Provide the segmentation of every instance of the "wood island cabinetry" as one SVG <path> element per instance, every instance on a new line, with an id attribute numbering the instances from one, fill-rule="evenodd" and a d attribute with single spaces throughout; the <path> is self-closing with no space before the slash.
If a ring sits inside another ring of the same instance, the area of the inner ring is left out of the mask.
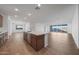
<path id="1" fill-rule="evenodd" d="M 30 43 L 28 44 L 37 51 L 38 51 L 43 48 L 44 48 L 44 37 L 45 35 L 44 34 L 40 35 L 36 35 L 31 33 L 24 33 L 24 40 L 28 42 L 26 43 Z"/>
<path id="2" fill-rule="evenodd" d="M 37 51 L 44 47 L 44 35 L 37 35 L 31 34 L 31 46 Z"/>

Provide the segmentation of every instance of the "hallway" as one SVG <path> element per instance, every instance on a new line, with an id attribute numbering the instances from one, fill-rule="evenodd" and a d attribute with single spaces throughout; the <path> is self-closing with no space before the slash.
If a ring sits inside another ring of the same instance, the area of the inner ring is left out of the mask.
<path id="1" fill-rule="evenodd" d="M 70 37 L 72 36 L 66 33 L 60 33 L 52 32 L 54 33 L 49 33 L 49 46 L 46 48 L 44 48 L 37 52 L 27 43 L 23 40 L 23 33 L 13 33 L 11 37 L 10 38 L 2 48 L 0 48 L 0 54 L 3 55 L 56 55 L 69 54 L 67 55 L 72 54 L 79 54 L 79 50 L 76 49 L 76 46 L 74 42 L 72 37 Z"/>

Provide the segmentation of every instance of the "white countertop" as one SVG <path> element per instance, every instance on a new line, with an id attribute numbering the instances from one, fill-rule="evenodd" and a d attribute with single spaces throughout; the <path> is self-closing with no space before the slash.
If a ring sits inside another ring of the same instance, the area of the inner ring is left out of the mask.
<path id="1" fill-rule="evenodd" d="M 0 32 L 0 38 L 4 36 L 2 35 L 3 33 L 4 32 Z"/>
<path id="2" fill-rule="evenodd" d="M 0 32 L 0 34 L 6 33 L 4 32 Z"/>
<path id="3" fill-rule="evenodd" d="M 0 34 L 6 33 L 6 31 L 2 31 L 4 32 L 0 32 Z"/>
<path id="4" fill-rule="evenodd" d="M 3 34 L 5 32 L 0 32 L 0 34 Z"/>
<path id="5" fill-rule="evenodd" d="M 1 39 L 4 35 L 2 34 L 6 32 L 4 31 L 5 32 L 0 32 L 0 37 Z"/>
<path id="6" fill-rule="evenodd" d="M 40 35 L 47 34 L 47 32 L 28 32 L 35 35 Z"/>

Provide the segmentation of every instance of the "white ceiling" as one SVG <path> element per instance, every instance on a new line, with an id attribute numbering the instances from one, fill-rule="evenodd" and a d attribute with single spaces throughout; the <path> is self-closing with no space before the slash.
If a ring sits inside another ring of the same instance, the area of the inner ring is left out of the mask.
<path id="1" fill-rule="evenodd" d="M 14 14 L 15 15 L 19 15 L 18 16 L 16 19 L 19 19 L 29 21 L 33 21 L 31 22 L 37 21 L 41 21 L 47 18 L 48 18 L 52 13 L 54 17 L 54 13 L 55 15 L 56 13 L 63 10 L 67 7 L 71 6 L 72 5 L 67 5 L 59 4 L 61 5 L 55 4 L 42 4 L 40 8 L 40 10 L 35 10 L 35 7 L 38 5 L 32 4 L 6 4 L 2 5 L 1 3 L 0 8 L 0 12 L 6 14 L 10 16 L 14 19 L 15 19 Z M 14 11 L 15 8 L 18 8 L 20 10 L 18 11 Z M 29 16 L 26 14 L 31 13 L 32 13 L 32 16 Z M 28 19 L 23 19 L 26 17 Z"/>

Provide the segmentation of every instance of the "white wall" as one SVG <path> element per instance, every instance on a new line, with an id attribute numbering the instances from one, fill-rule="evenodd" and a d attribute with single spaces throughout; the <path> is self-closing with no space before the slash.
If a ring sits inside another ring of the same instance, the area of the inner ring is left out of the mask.
<path id="1" fill-rule="evenodd" d="M 1 13 L 1 14 L 3 17 L 3 25 L 4 26 L 0 27 L 0 32 L 8 32 L 8 20 L 7 22 L 8 18 L 8 15 L 4 14 Z"/>
<path id="2" fill-rule="evenodd" d="M 9 15 L 8 26 L 9 35 L 10 35 L 15 32 L 25 32 L 30 31 L 30 24 L 31 23 L 20 20 L 16 19 L 11 19 Z M 16 25 L 23 25 L 23 30 L 16 30 Z"/>
<path id="3" fill-rule="evenodd" d="M 24 31 L 26 32 L 31 31 L 31 28 L 29 27 L 31 27 L 29 22 L 26 22 L 25 25 Z"/>
<path id="4" fill-rule="evenodd" d="M 10 36 L 12 33 L 12 18 L 11 20 L 10 16 L 8 16 L 8 35 Z"/>
<path id="5" fill-rule="evenodd" d="M 74 12 L 72 20 L 72 34 L 75 42 L 78 48 L 79 48 L 79 46 L 78 43 L 79 45 L 78 38 L 78 21 L 79 23 L 78 18 L 78 5 L 76 5 L 74 9 Z"/>
<path id="6" fill-rule="evenodd" d="M 48 32 L 50 30 L 48 29 L 49 27 L 47 24 L 43 23 L 31 23 L 31 31 L 34 32 Z"/>
<path id="7" fill-rule="evenodd" d="M 38 23 L 36 24 L 35 25 L 35 31 L 38 32 L 45 32 L 45 28 L 44 30 L 45 26 L 46 25 Z"/>
<path id="8" fill-rule="evenodd" d="M 68 24 L 67 31 L 68 33 L 72 33 L 72 29 L 71 31 L 72 27 L 72 19 L 74 12 L 75 5 L 70 5 L 72 6 L 67 7 L 61 11 L 59 9 L 59 13 L 58 11 L 54 16 L 53 18 L 53 13 L 50 17 L 50 18 L 47 19 L 49 20 L 46 20 L 48 26 L 49 24 L 49 26 L 52 25 L 64 24 Z M 50 28 L 49 27 L 49 29 L 50 29 Z"/>
<path id="9" fill-rule="evenodd" d="M 79 41 L 79 4 L 78 6 L 78 43 Z M 79 43 L 78 44 L 79 46 Z"/>
<path id="10" fill-rule="evenodd" d="M 79 44 L 78 46 L 79 42 L 78 35 L 78 26 L 79 28 L 78 24 L 79 20 L 78 19 L 78 6 L 77 4 L 75 9 L 73 18 L 72 23 L 72 33 L 73 37 L 75 40 L 75 42 L 78 48 L 79 48 Z"/>

